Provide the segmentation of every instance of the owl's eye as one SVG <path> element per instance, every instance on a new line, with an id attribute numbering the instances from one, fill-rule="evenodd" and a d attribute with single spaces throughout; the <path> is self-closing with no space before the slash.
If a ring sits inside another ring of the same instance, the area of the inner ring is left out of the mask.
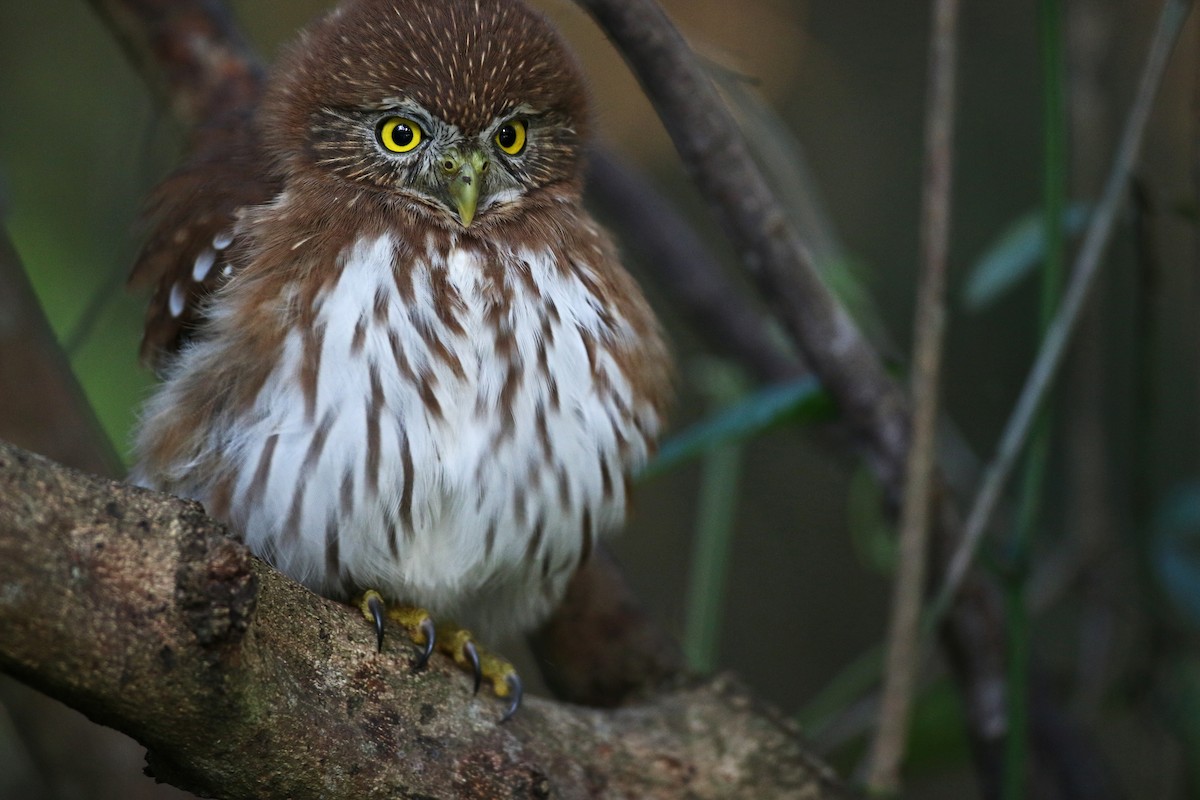
<path id="1" fill-rule="evenodd" d="M 414 150 L 423 141 L 423 133 L 421 127 L 415 122 L 409 119 L 397 116 L 385 118 L 380 123 L 377 129 L 377 138 L 384 148 L 391 152 L 398 153 L 404 153 Z"/>
<path id="2" fill-rule="evenodd" d="M 518 120 L 513 120 L 500 127 L 495 136 L 495 141 L 502 151 L 510 155 L 519 155 L 525 147 L 526 139 L 526 127 L 524 123 Z"/>

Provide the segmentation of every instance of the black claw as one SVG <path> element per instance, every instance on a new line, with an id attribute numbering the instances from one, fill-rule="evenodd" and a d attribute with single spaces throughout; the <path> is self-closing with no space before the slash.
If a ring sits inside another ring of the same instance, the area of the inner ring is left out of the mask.
<path id="1" fill-rule="evenodd" d="M 482 670 L 480 660 L 476 646 L 472 641 L 468 640 L 463 646 L 463 653 L 470 662 L 472 667 L 474 679 L 474 687 L 473 691 L 476 696 L 481 688 Z"/>
<path id="2" fill-rule="evenodd" d="M 381 652 L 384 639 L 385 627 L 385 608 L 384 603 L 380 597 L 376 596 L 371 596 L 367 601 L 368 607 L 372 615 L 377 639 L 377 652 Z"/>
<path id="3" fill-rule="evenodd" d="M 432 619 L 426 617 L 421 624 L 420 629 L 426 640 L 424 650 L 413 665 L 412 671 L 417 672 L 425 668 L 429 661 L 435 647 L 435 628 Z"/>
<path id="4" fill-rule="evenodd" d="M 500 721 L 502 723 L 506 722 L 514 716 L 521 704 L 523 697 L 523 685 L 518 675 L 515 672 L 508 675 L 506 680 L 512 697 L 512 700 Z"/>

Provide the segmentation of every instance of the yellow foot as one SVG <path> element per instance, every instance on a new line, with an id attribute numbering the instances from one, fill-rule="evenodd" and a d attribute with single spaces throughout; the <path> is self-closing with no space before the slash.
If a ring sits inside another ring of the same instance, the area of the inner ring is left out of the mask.
<path id="1" fill-rule="evenodd" d="M 410 606 L 395 606 L 388 608 L 385 601 L 377 591 L 371 590 L 365 592 L 359 604 L 360 609 L 366 619 L 374 624 L 377 640 L 377 652 L 381 652 L 385 630 L 385 619 L 389 618 L 403 627 L 407 632 L 411 641 L 423 650 L 413 666 L 413 670 L 418 671 L 426 665 L 434 649 L 436 639 L 435 628 L 431 615 L 422 608 Z"/>
<path id="2" fill-rule="evenodd" d="M 376 632 L 378 650 L 382 650 L 386 618 L 404 627 L 412 642 L 423 649 L 413 667 L 414 672 L 422 669 L 427 663 L 435 647 L 473 675 L 475 694 L 479 691 L 483 678 L 488 679 L 497 698 L 512 698 L 500 721 L 505 722 L 515 714 L 521 703 L 523 695 L 522 683 L 513 665 L 505 659 L 477 645 L 471 632 L 452 623 L 444 623 L 435 627 L 431 616 L 425 609 L 411 606 L 393 606 L 389 608 L 383 598 L 377 591 L 369 590 L 360 598 L 359 607 L 365 618 L 373 624 Z"/>
<path id="3" fill-rule="evenodd" d="M 437 649 L 450 657 L 463 669 L 470 669 L 474 677 L 474 690 L 477 694 L 484 678 L 491 683 L 495 696 L 499 698 L 512 698 L 500 722 L 507 721 L 517 712 L 523 697 L 523 686 L 515 667 L 507 660 L 474 642 L 473 633 L 453 623 L 442 623 L 437 626 Z"/>

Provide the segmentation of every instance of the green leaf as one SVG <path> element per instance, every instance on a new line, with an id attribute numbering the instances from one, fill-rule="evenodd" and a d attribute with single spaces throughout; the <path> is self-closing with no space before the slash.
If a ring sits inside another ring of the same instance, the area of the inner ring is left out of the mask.
<path id="1" fill-rule="evenodd" d="M 979 311 L 999 299 L 1034 272 L 1034 268 L 1044 259 L 1046 243 L 1042 212 L 1036 209 L 1022 216 L 997 238 L 970 270 L 963 291 L 963 303 L 968 310 Z M 1091 210 L 1089 204 L 1073 203 L 1068 205 L 1063 215 L 1064 230 L 1068 237 L 1077 238 L 1084 228 Z"/>
<path id="2" fill-rule="evenodd" d="M 657 476 L 699 456 L 721 444 L 747 439 L 785 421 L 802 424 L 832 419 L 834 412 L 834 404 L 815 378 L 807 377 L 768 387 L 753 393 L 743 400 L 669 439 L 661 447 L 657 456 L 639 475 L 642 479 Z"/>

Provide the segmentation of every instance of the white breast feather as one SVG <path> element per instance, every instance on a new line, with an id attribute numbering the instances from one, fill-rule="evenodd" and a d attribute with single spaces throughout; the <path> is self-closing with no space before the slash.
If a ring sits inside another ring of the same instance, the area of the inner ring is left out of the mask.
<path id="1" fill-rule="evenodd" d="M 430 248 L 412 274 L 413 298 L 407 302 L 396 287 L 393 240 L 384 236 L 357 242 L 347 253 L 339 280 L 317 300 L 317 325 L 323 332 L 315 413 L 310 414 L 299 386 L 304 346 L 298 333 L 289 334 L 279 367 L 269 376 L 251 412 L 232 429 L 213 431 L 210 439 L 242 468 L 231 501 L 230 522 L 244 532 L 248 544 L 293 577 L 324 593 L 376 588 L 394 600 L 415 603 L 493 634 L 525 629 L 549 613 L 579 560 L 585 513 L 597 535 L 620 525 L 626 504 L 621 476 L 646 458 L 643 436 L 621 408 L 631 409 L 651 436 L 659 423 L 652 408 L 636 404 L 629 382 L 603 346 L 596 348 L 598 370 L 612 390 L 598 388 L 582 338 L 627 340 L 634 335 L 627 322 L 601 306 L 575 274 L 553 264 L 549 252 L 507 253 L 504 275 L 514 299 L 502 323 L 509 326 L 526 375 L 512 401 L 512 432 L 497 445 L 507 365 L 496 351 L 497 336 L 487 314 L 499 295 L 473 251 L 454 247 L 444 257 Z M 464 303 L 459 334 L 443 329 L 434 304 L 432 275 L 441 269 Z M 374 373 L 380 386 L 378 492 L 368 491 L 368 433 Z M 548 307 L 542 298 L 550 299 L 559 314 L 545 358 L 557 385 L 558 409 L 553 410 L 550 384 L 534 377 Z M 463 365 L 463 378 L 429 348 L 420 330 L 431 325 Z M 268 470 L 256 496 L 252 488 L 265 446 L 275 436 Z M 431 415 L 421 393 L 422 381 L 433 381 L 442 416 Z M 394 359 L 391 338 L 397 339 L 417 382 L 410 381 Z M 335 531 L 340 575 L 328 575 L 330 531 Z M 537 421 L 543 412 L 553 460 L 546 466 Z M 410 483 L 412 530 L 403 530 L 401 509 Z M 540 298 L 515 273 L 527 263 Z M 203 359 L 212 342 L 186 350 L 183 359 Z M 328 430 L 318 458 L 311 457 L 323 420 Z M 536 553 L 529 552 L 537 521 L 544 527 Z M 386 315 L 375 314 L 377 293 L 386 299 Z M 356 320 L 369 321 L 355 347 Z M 559 471 L 566 475 L 568 503 L 564 506 Z M 397 557 L 392 554 L 388 533 L 396 527 Z M 602 458 L 610 474 L 605 498 Z M 194 487 L 202 501 L 212 485 Z M 487 549 L 488 528 L 495 528 L 490 554 Z"/>

